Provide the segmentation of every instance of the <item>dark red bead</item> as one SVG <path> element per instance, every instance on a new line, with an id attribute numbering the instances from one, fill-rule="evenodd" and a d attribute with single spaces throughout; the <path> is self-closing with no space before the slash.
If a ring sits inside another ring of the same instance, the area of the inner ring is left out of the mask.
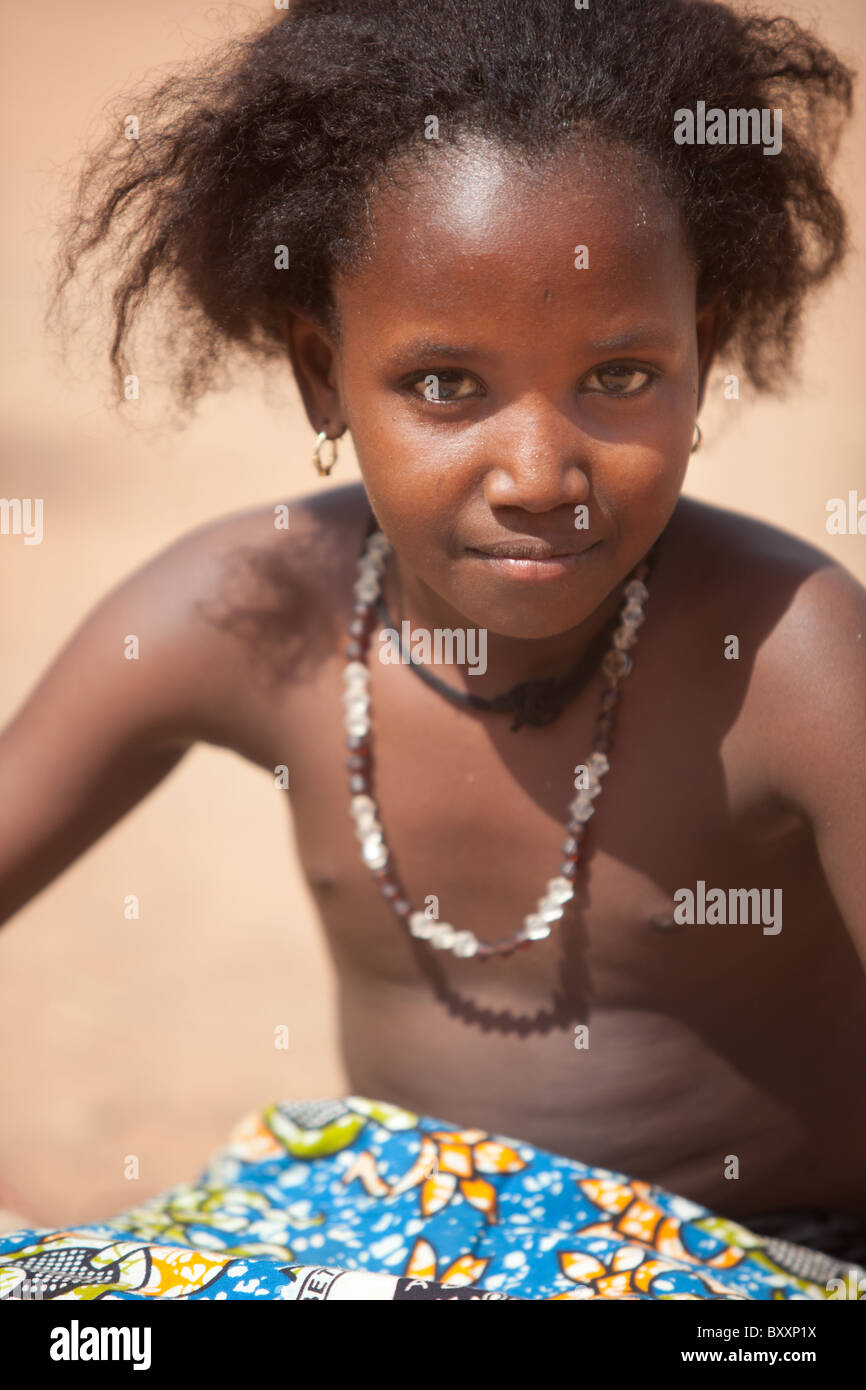
<path id="1" fill-rule="evenodd" d="M 612 710 L 619 703 L 621 696 L 621 691 L 617 688 L 606 690 L 602 697 L 600 703 L 601 709 L 605 712 Z"/>
<path id="2" fill-rule="evenodd" d="M 610 747 L 610 740 L 608 736 L 601 734 L 595 736 L 592 741 L 592 750 L 607 753 Z"/>
<path id="3" fill-rule="evenodd" d="M 577 839 L 573 836 L 570 837 L 564 841 L 561 847 L 564 856 L 568 859 L 577 859 L 579 852 L 579 845 Z"/>
<path id="4" fill-rule="evenodd" d="M 391 901 L 399 897 L 401 891 L 395 882 L 391 881 L 387 881 L 382 884 L 380 891 L 382 895 L 386 900 Z"/>
<path id="5" fill-rule="evenodd" d="M 560 868 L 560 875 L 570 881 L 572 881 L 577 877 L 578 867 L 576 861 L 568 859 L 564 861 Z"/>
<path id="6" fill-rule="evenodd" d="M 363 772 L 368 769 L 371 761 L 369 750 L 364 753 L 352 753 L 346 761 L 346 766 L 349 771 L 354 773 Z"/>
<path id="7" fill-rule="evenodd" d="M 370 733 L 360 735 L 349 735 L 347 739 L 347 746 L 351 752 L 366 752 L 370 757 Z"/>

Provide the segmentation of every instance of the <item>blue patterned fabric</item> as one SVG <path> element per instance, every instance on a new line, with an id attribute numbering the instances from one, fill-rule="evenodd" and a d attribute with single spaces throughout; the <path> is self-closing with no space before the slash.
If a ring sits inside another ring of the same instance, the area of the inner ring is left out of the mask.
<path id="1" fill-rule="evenodd" d="M 461 1127 L 368 1098 L 353 1096 L 340 1099 L 276 1104 L 243 1119 L 194 1184 L 184 1183 L 107 1221 L 63 1231 L 23 1230 L 0 1236 L 0 1298 L 127 1299 L 388 1299 L 421 1298 L 809 1300 L 840 1296 L 837 1285 L 848 1272 L 826 1255 L 758 1235 L 662 1188 L 537 1149 L 516 1139 Z"/>

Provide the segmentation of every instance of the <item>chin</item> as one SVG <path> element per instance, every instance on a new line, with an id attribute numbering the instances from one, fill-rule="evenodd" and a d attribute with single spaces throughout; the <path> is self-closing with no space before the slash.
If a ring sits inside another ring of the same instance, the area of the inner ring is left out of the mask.
<path id="1" fill-rule="evenodd" d="M 515 596 L 503 597 L 487 602 L 477 592 L 466 596 L 465 601 L 455 598 L 455 606 L 469 621 L 497 636 L 527 640 L 541 640 L 556 637 L 573 629 L 588 619 L 604 599 L 604 593 L 598 598 L 583 593 L 574 597 L 561 596 L 557 601 L 552 601 L 552 595 L 524 597 Z"/>

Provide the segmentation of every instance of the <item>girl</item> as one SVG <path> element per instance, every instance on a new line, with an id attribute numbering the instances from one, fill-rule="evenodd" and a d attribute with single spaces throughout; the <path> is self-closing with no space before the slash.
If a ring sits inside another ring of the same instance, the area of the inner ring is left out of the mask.
<path id="1" fill-rule="evenodd" d="M 114 369 L 121 394 L 134 366 L 128 335 L 156 291 L 170 295 L 178 397 L 188 405 L 213 384 L 226 352 L 289 357 L 316 438 L 315 468 L 330 475 L 341 435 L 351 430 L 364 484 L 313 493 L 188 535 L 108 595 L 1 737 L 0 900 L 7 919 L 155 786 L 198 740 L 229 747 L 289 783 L 299 849 L 337 968 L 345 1062 L 356 1096 L 330 1106 L 276 1107 L 234 1139 L 178 1216 L 176 1197 L 95 1234 L 214 1246 L 226 1195 L 202 1213 L 215 1183 L 272 1181 L 302 1158 L 304 1194 L 357 1231 L 387 1208 L 408 1240 L 390 1270 L 532 1297 L 771 1297 L 768 1266 L 778 1287 L 815 1297 L 834 1270 L 761 1231 L 851 1262 L 866 1258 L 864 710 L 866 592 L 841 566 L 779 529 L 680 496 L 711 372 L 734 365 L 759 392 L 779 386 L 791 365 L 804 298 L 841 263 L 846 225 L 826 173 L 853 79 L 836 57 L 792 21 L 740 17 L 726 5 L 677 0 L 298 0 L 259 34 L 154 93 L 136 140 L 107 144 L 87 166 L 60 289 L 100 250 L 116 253 Z M 231 1291 L 231 1257 L 306 1249 L 269 1187 L 269 1234 L 225 1241 L 217 1275 Z M 7 1237 L 9 1278 L 35 1272 L 65 1233 Z M 341 1269 L 379 1269 L 385 1256 L 340 1240 L 333 1227 L 317 1257 Z M 556 1248 L 514 1244 L 526 1223 L 559 1227 Z M 133 634 L 147 660 L 125 661 L 120 634 Z M 41 766 L 53 767 L 52 798 L 38 795 Z M 205 1284 L 145 1290 L 204 1296 Z M 72 1287 L 96 1279 L 83 1255 Z"/>

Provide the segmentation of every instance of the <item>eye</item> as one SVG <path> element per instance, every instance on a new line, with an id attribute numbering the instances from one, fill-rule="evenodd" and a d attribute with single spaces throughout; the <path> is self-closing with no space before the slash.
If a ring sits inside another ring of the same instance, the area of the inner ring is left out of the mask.
<path id="1" fill-rule="evenodd" d="M 477 384 L 474 379 L 466 373 L 455 370 L 429 372 L 407 383 L 412 394 L 433 404 L 464 400 L 478 394 L 477 389 L 465 389 L 466 387 L 477 388 Z"/>
<path id="2" fill-rule="evenodd" d="M 614 396 L 634 396 L 640 394 L 655 378 L 658 373 L 630 364 L 612 364 L 595 369 L 585 380 L 589 382 L 594 379 L 601 383 L 599 387 L 589 388 L 599 393 Z"/>

